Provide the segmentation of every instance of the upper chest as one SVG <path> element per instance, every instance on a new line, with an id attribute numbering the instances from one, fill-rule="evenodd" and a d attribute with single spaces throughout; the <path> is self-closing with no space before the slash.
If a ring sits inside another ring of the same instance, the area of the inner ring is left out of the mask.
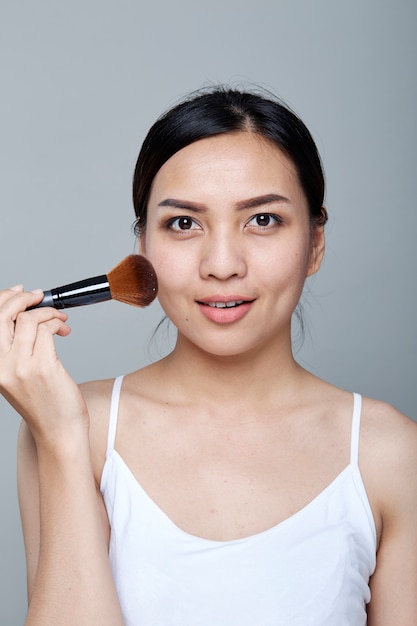
<path id="1" fill-rule="evenodd" d="M 167 411 L 163 414 L 153 411 L 151 417 L 128 415 L 121 410 L 118 424 L 115 447 L 134 478 L 149 496 L 176 525 L 191 534 L 216 540 L 228 540 L 259 533 L 294 515 L 317 497 L 349 465 L 350 451 L 350 422 L 325 429 L 324 423 L 307 420 L 305 424 L 296 424 L 292 421 L 262 420 L 240 420 L 231 428 L 218 423 L 209 425 L 200 415 L 180 415 Z"/>

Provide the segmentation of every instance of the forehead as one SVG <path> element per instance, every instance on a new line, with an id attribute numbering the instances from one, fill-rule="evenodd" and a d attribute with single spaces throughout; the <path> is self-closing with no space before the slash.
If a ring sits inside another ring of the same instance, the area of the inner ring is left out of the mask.
<path id="1" fill-rule="evenodd" d="M 277 145 L 261 136 L 250 132 L 240 132 L 218 135 L 196 141 L 176 153 L 161 167 L 154 180 L 152 187 L 152 192 L 165 193 L 183 192 L 189 189 L 198 190 L 233 189 L 236 185 L 244 195 L 246 188 L 256 186 L 271 191 L 271 187 L 292 189 L 293 194 L 297 191 L 302 192 L 294 164 Z"/>

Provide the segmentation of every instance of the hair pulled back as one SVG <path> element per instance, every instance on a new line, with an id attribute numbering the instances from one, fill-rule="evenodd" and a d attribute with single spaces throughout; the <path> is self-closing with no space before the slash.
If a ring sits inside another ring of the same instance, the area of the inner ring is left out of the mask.
<path id="1" fill-rule="evenodd" d="M 216 135 L 240 131 L 255 133 L 271 141 L 290 158 L 296 169 L 309 206 L 310 218 L 313 225 L 323 225 L 327 219 L 327 213 L 323 206 L 325 187 L 324 176 L 319 153 L 310 132 L 298 116 L 285 105 L 272 97 L 225 87 L 217 87 L 194 93 L 162 115 L 151 127 L 142 145 L 136 165 L 133 180 L 133 200 L 136 217 L 135 231 L 139 236 L 146 230 L 147 206 L 153 181 L 160 168 L 175 153 L 198 140 Z"/>

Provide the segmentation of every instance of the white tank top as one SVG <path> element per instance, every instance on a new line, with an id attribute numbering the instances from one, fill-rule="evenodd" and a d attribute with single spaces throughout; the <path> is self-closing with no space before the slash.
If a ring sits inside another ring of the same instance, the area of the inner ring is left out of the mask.
<path id="1" fill-rule="evenodd" d="M 361 408 L 361 396 L 354 394 L 350 464 L 311 502 L 295 514 L 270 529 L 255 535 L 230 541 L 212 541 L 194 536 L 180 529 L 145 492 L 114 447 L 122 376 L 115 380 L 111 405 L 107 455 L 101 482 L 101 487 L 111 527 L 109 554 L 126 626 L 366 626 L 366 604 L 371 599 L 368 582 L 376 563 L 376 534 L 374 520 L 358 466 L 358 454 Z"/>

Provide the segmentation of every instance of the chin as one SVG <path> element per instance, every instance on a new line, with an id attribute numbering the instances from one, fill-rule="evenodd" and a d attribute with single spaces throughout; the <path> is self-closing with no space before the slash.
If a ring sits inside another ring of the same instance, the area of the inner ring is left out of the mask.
<path id="1" fill-rule="evenodd" d="M 264 342 L 255 343 L 253 342 L 248 343 L 244 341 L 232 341 L 226 342 L 218 339 L 208 342 L 191 342 L 192 350 L 213 359 L 226 360 L 233 361 L 242 360 L 254 357 L 255 353 L 264 349 Z"/>

